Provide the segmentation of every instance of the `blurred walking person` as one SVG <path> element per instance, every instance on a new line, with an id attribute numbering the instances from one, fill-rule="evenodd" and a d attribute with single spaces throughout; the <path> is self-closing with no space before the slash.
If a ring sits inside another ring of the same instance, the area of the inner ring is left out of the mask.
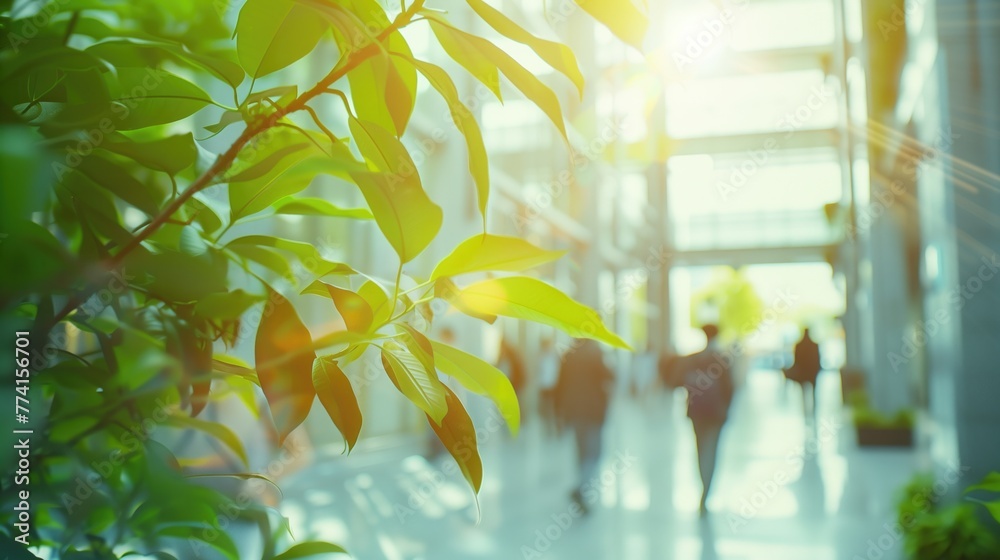
<path id="1" fill-rule="evenodd" d="M 572 494 L 572 499 L 586 514 L 589 502 L 596 501 L 596 496 L 584 496 L 585 486 L 599 476 L 597 472 L 602 451 L 602 433 L 613 386 L 614 375 L 606 365 L 599 345 L 593 339 L 576 340 L 575 345 L 564 355 L 555 390 L 555 401 L 557 416 L 565 426 L 573 430 L 576 442 L 581 481 Z"/>
<path id="2" fill-rule="evenodd" d="M 560 357 L 554 346 L 553 337 L 544 337 L 541 342 L 541 346 L 538 371 L 539 399 L 539 412 L 543 425 L 550 436 L 558 434 L 559 428 L 555 410 L 555 390 L 559 377 Z"/>
<path id="3" fill-rule="evenodd" d="M 794 361 L 792 366 L 784 372 L 786 377 L 800 385 L 802 389 L 803 399 L 803 408 L 808 418 L 811 414 L 815 418 L 816 410 L 816 384 L 818 375 L 821 370 L 821 360 L 819 346 L 811 337 L 809 328 L 805 328 L 801 338 L 794 347 Z M 807 396 L 811 392 L 811 403 L 807 403 Z"/>
<path id="4" fill-rule="evenodd" d="M 726 421 L 733 396 L 734 388 L 730 364 L 720 349 L 718 338 L 718 327 L 710 324 L 702 327 L 707 341 L 705 349 L 700 352 L 679 358 L 671 364 L 678 377 L 678 385 L 682 384 L 688 391 L 687 414 L 692 422 L 696 443 L 700 477 L 703 483 L 703 490 L 698 510 L 702 516 L 707 514 L 707 500 L 714 475 L 721 432 Z"/>

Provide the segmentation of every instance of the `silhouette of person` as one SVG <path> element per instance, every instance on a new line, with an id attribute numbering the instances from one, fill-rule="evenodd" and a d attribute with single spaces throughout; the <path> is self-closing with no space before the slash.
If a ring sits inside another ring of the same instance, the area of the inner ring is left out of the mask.
<path id="1" fill-rule="evenodd" d="M 700 352 L 677 359 L 674 365 L 688 392 L 687 414 L 692 422 L 696 443 L 700 477 L 703 483 L 703 490 L 699 507 L 700 515 L 707 514 L 707 500 L 715 471 L 718 447 L 722 429 L 726 421 L 734 390 L 731 369 L 728 361 L 719 349 L 718 339 L 719 327 L 709 324 L 702 328 L 707 340 L 706 348 Z"/>
<path id="2" fill-rule="evenodd" d="M 555 390 L 559 377 L 560 357 L 554 346 L 554 340 L 550 337 L 542 338 L 538 369 L 539 403 L 539 413 L 545 427 L 549 434 L 558 433 L 555 411 Z"/>
<path id="3" fill-rule="evenodd" d="M 501 339 L 499 352 L 496 367 L 507 375 L 519 399 L 523 397 L 523 391 L 526 381 L 526 376 L 524 359 L 518 349 L 508 341 L 507 337 L 505 336 Z"/>
<path id="4" fill-rule="evenodd" d="M 814 416 L 816 412 L 816 383 L 821 367 L 821 362 L 819 346 L 810 336 L 810 330 L 805 328 L 802 337 L 796 344 L 794 348 L 794 363 L 786 372 L 786 377 L 796 382 L 801 386 L 803 393 L 803 407 L 808 416 L 810 411 Z M 806 393 L 812 393 L 811 408 L 806 407 Z"/>
<path id="5" fill-rule="evenodd" d="M 610 399 L 614 375 L 604 362 L 602 351 L 594 340 L 580 340 L 564 355 L 555 390 L 556 413 L 564 425 L 573 430 L 576 442 L 581 481 L 571 498 L 586 514 L 588 504 L 597 500 L 596 489 L 587 487 L 588 483 L 596 478 L 602 450 L 602 432 Z"/>

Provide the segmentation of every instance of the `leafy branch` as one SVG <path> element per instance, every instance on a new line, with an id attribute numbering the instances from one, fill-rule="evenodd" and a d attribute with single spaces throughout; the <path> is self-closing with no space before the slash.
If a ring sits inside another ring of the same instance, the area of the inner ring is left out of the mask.
<path id="1" fill-rule="evenodd" d="M 398 15 L 389 26 L 377 35 L 376 41 L 350 52 L 345 61 L 337 66 L 325 77 L 284 107 L 279 107 L 260 122 L 250 124 L 225 152 L 185 190 L 176 197 L 118 252 L 107 263 L 107 270 L 117 269 L 127 256 L 157 231 L 196 194 L 211 185 L 212 181 L 231 167 L 243 147 L 257 136 L 277 125 L 282 118 L 297 111 L 308 109 L 307 102 L 327 91 L 329 87 L 363 62 L 379 52 L 382 42 L 392 33 L 406 26 L 421 9 L 426 0 L 414 0 L 410 7 Z M 51 326 L 59 322 L 80 306 L 96 291 L 97 287 L 91 284 L 91 287 L 72 297 L 54 317 Z"/>

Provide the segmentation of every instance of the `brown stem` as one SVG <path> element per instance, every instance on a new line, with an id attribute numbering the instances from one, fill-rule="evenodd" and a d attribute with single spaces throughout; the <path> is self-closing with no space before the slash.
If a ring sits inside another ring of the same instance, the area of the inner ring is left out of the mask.
<path id="1" fill-rule="evenodd" d="M 425 0 L 414 0 L 410 7 L 398 15 L 388 27 L 378 34 L 375 41 L 371 42 L 350 54 L 343 65 L 338 66 L 310 89 L 295 99 L 284 108 L 280 108 L 259 123 L 249 126 L 225 152 L 217 158 L 211 166 L 154 218 L 150 222 L 148 226 L 140 232 L 112 258 L 107 263 L 107 270 L 113 270 L 122 264 L 126 256 L 137 248 L 161 227 L 189 200 L 197 193 L 209 186 L 213 179 L 227 170 L 234 162 L 239 152 L 247 143 L 258 135 L 273 127 L 288 114 L 305 109 L 308 101 L 325 92 L 330 86 L 380 50 L 380 45 L 392 33 L 407 25 L 422 7 Z M 52 325 L 58 323 L 86 301 L 95 291 L 96 287 L 92 286 L 79 294 L 73 296 L 53 319 Z"/>

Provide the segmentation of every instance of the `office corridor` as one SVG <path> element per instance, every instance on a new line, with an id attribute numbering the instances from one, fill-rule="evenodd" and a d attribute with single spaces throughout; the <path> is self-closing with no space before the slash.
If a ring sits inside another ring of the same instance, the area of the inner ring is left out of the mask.
<path id="1" fill-rule="evenodd" d="M 837 375 L 827 372 L 820 379 L 818 422 L 805 422 L 800 393 L 775 371 L 751 371 L 739 392 L 723 437 L 708 519 L 700 520 L 697 511 L 700 488 L 690 425 L 684 415 L 683 394 L 658 392 L 640 395 L 638 406 L 627 406 L 631 397 L 619 396 L 605 431 L 605 450 L 600 477 L 601 499 L 588 517 L 573 517 L 568 496 L 576 479 L 571 438 L 548 439 L 537 421 L 528 424 L 518 439 L 512 441 L 504 431 L 480 433 L 486 475 L 479 500 L 480 520 L 470 490 L 455 470 L 444 468 L 446 457 L 429 463 L 415 449 L 395 448 L 317 459 L 310 468 L 284 480 L 284 512 L 297 538 L 320 537 L 343 543 L 357 559 L 368 560 L 430 560 L 548 558 L 552 559 L 797 560 L 893 559 L 902 557 L 902 544 L 891 535 L 896 491 L 920 465 L 915 451 L 857 450 L 850 422 L 841 407 Z"/>

